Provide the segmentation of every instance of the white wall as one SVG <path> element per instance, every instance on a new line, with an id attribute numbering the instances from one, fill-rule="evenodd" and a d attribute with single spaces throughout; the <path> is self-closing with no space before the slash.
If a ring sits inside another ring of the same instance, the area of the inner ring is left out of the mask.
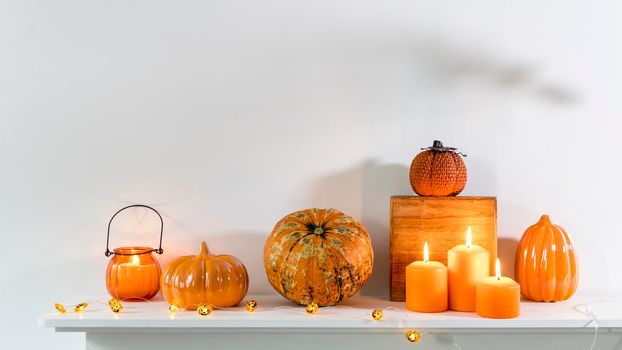
<path id="1" fill-rule="evenodd" d="M 1 339 L 17 348 L 78 349 L 84 338 L 35 327 L 38 315 L 50 311 L 53 301 L 74 302 L 73 296 L 104 293 L 105 227 L 113 211 L 129 203 L 149 203 L 165 213 L 164 263 L 177 255 L 195 252 L 199 240 L 206 239 L 215 252 L 236 254 L 251 271 L 251 293 L 272 292 L 263 273 L 261 254 L 265 237 L 279 218 L 294 210 L 316 206 L 333 206 L 361 219 L 372 233 L 377 259 L 374 275 L 363 293 L 388 296 L 388 196 L 411 193 L 407 177 L 408 165 L 419 149 L 437 138 L 468 153 L 469 182 L 463 195 L 496 195 L 504 270 L 511 270 L 514 242 L 544 212 L 570 232 L 580 257 L 582 294 L 622 293 L 622 276 L 619 271 L 621 175 L 620 152 L 622 53 L 622 5 L 616 2 L 522 1 L 306 1 L 34 1 L 4 0 L 0 2 L 0 254 Z M 155 242 L 146 223 L 140 235 L 125 235 L 143 213 L 137 212 L 120 221 L 112 244 Z"/>

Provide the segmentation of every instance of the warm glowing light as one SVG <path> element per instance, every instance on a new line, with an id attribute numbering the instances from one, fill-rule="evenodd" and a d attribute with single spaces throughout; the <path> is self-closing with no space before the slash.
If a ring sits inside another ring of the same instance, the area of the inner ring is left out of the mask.
<path id="1" fill-rule="evenodd" d="M 419 333 L 415 330 L 408 330 L 406 333 L 406 338 L 409 342 L 413 343 L 417 343 L 420 341 L 421 337 Z"/>
<path id="2" fill-rule="evenodd" d="M 174 313 L 178 312 L 179 310 L 179 308 L 174 304 L 169 305 L 169 309 L 168 307 L 169 312 Z"/>
<path id="3" fill-rule="evenodd" d="M 140 264 L 140 259 L 138 255 L 133 255 L 131 258 L 131 264 L 138 265 Z"/>
<path id="4" fill-rule="evenodd" d="M 466 234 L 466 244 L 467 248 L 470 248 L 472 244 L 472 231 L 471 226 L 468 226 Z"/>
<path id="5" fill-rule="evenodd" d="M 374 309 L 372 312 L 371 317 L 372 315 L 372 319 L 377 321 L 382 319 L 383 315 L 383 311 L 379 309 Z"/>
<path id="6" fill-rule="evenodd" d="M 84 302 L 83 303 L 77 304 L 74 309 L 74 312 L 77 313 L 81 313 L 85 311 L 88 306 L 88 303 Z"/>
<path id="7" fill-rule="evenodd" d="M 429 250 L 427 241 L 425 241 L 424 245 L 423 258 L 424 262 L 428 262 L 429 260 Z"/>
<path id="8" fill-rule="evenodd" d="M 246 310 L 250 312 L 254 312 L 255 311 L 257 306 L 257 302 L 253 299 L 251 299 L 246 302 Z"/>
<path id="9" fill-rule="evenodd" d="M 314 302 L 311 303 L 306 305 L 306 312 L 309 314 L 314 314 L 318 311 L 319 305 Z"/>
<path id="10" fill-rule="evenodd" d="M 210 304 L 202 304 L 197 307 L 197 312 L 199 316 L 207 316 L 211 314 L 213 310 L 213 306 Z"/>
<path id="11" fill-rule="evenodd" d="M 113 298 L 114 299 L 110 299 L 108 303 L 111 311 L 115 313 L 119 313 L 122 311 L 123 307 L 121 301 L 117 299 Z"/>
<path id="12" fill-rule="evenodd" d="M 497 279 L 500 279 L 501 275 L 501 272 L 500 261 L 498 257 L 496 260 L 495 268 L 495 272 Z"/>

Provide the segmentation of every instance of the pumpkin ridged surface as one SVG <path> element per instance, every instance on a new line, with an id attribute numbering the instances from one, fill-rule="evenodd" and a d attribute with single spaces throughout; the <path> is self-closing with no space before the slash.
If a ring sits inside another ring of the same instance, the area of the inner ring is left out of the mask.
<path id="1" fill-rule="evenodd" d="M 359 291 L 371 275 L 374 257 L 369 235 L 363 226 L 350 217 L 334 209 L 308 209 L 289 214 L 278 222 L 266 242 L 264 249 L 264 264 L 268 279 L 274 289 L 287 299 L 299 304 L 304 305 L 314 302 L 320 306 L 333 305 L 345 300 Z"/>
<path id="2" fill-rule="evenodd" d="M 422 196 L 456 196 L 464 189 L 467 179 L 467 171 L 466 166 L 460 155 L 450 151 L 441 151 L 427 150 L 420 153 L 413 159 L 410 169 L 410 180 L 413 190 L 418 194 Z"/>
<path id="3" fill-rule="evenodd" d="M 519 243 L 516 253 L 515 270 L 515 276 L 521 287 L 521 294 L 527 299 L 535 301 L 562 301 L 571 297 L 578 287 L 578 281 L 577 258 L 569 236 L 562 227 L 552 224 L 548 215 L 543 215 L 539 222 L 529 227 L 525 232 Z"/>
<path id="4" fill-rule="evenodd" d="M 161 279 L 161 288 L 163 296 L 168 303 L 183 308 L 194 310 L 201 304 L 210 304 L 217 307 L 229 307 L 237 305 L 247 293 L 249 281 L 246 268 L 238 259 L 229 255 L 214 255 L 209 252 L 206 244 L 202 241 L 200 254 L 179 257 L 169 263 L 163 271 Z"/>

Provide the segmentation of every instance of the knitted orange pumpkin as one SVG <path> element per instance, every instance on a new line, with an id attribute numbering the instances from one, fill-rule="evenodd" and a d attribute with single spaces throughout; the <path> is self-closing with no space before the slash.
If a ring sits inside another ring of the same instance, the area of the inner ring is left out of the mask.
<path id="1" fill-rule="evenodd" d="M 467 170 L 464 162 L 461 157 L 465 155 L 456 151 L 456 148 L 443 146 L 442 141 L 435 140 L 432 147 L 422 148 L 424 151 L 419 153 L 413 160 L 410 169 L 410 182 L 413 189 L 418 195 L 425 196 L 456 196 L 464 189 L 467 179 Z"/>
<path id="2" fill-rule="evenodd" d="M 537 223 L 526 230 L 519 243 L 516 253 L 515 276 L 521 288 L 521 294 L 527 299 L 535 301 L 562 301 L 571 297 L 575 292 L 578 286 L 578 273 L 577 258 L 569 237 L 562 227 L 552 224 L 548 215 L 543 215 Z"/>
<path id="3" fill-rule="evenodd" d="M 264 264 L 268 279 L 274 289 L 287 299 L 299 304 L 304 305 L 314 302 L 320 306 L 334 305 L 347 299 L 359 291 L 369 278 L 372 272 L 374 256 L 369 235 L 364 227 L 352 218 L 335 209 L 308 209 L 289 214 L 279 221 L 268 238 L 264 248 Z"/>

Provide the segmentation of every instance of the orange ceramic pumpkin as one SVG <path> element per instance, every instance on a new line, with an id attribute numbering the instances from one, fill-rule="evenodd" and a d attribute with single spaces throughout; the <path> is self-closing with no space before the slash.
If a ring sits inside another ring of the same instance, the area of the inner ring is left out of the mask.
<path id="1" fill-rule="evenodd" d="M 527 299 L 535 301 L 562 301 L 571 297 L 575 292 L 578 286 L 578 273 L 577 258 L 572 244 L 569 237 L 562 227 L 552 224 L 548 215 L 543 215 L 537 223 L 529 227 L 525 232 L 519 243 L 516 254 L 515 271 L 515 276 L 521 288 L 521 294 Z"/>
<path id="2" fill-rule="evenodd" d="M 163 296 L 168 303 L 179 308 L 194 310 L 201 304 L 210 304 L 217 307 L 229 307 L 237 305 L 247 293 L 249 282 L 247 270 L 239 260 L 229 255 L 214 255 L 209 252 L 205 242 L 201 242 L 200 254 L 179 257 L 169 263 L 163 270 L 161 280 L 161 289 Z"/>
<path id="3" fill-rule="evenodd" d="M 359 291 L 369 278 L 372 272 L 374 256 L 369 235 L 365 228 L 351 217 L 335 209 L 308 209 L 289 214 L 279 221 L 268 238 L 264 248 L 264 264 L 268 279 L 274 289 L 287 299 L 302 305 L 306 305 L 314 302 L 320 306 L 334 305 L 347 299 Z"/>
<path id="4" fill-rule="evenodd" d="M 441 141 L 434 141 L 433 146 L 426 148 L 413 159 L 410 169 L 410 182 L 413 189 L 416 193 L 422 196 L 456 196 L 464 189 L 467 179 L 467 170 L 464 162 L 461 157 L 462 154 L 457 152 L 456 148 L 448 147 L 444 147 Z"/>

